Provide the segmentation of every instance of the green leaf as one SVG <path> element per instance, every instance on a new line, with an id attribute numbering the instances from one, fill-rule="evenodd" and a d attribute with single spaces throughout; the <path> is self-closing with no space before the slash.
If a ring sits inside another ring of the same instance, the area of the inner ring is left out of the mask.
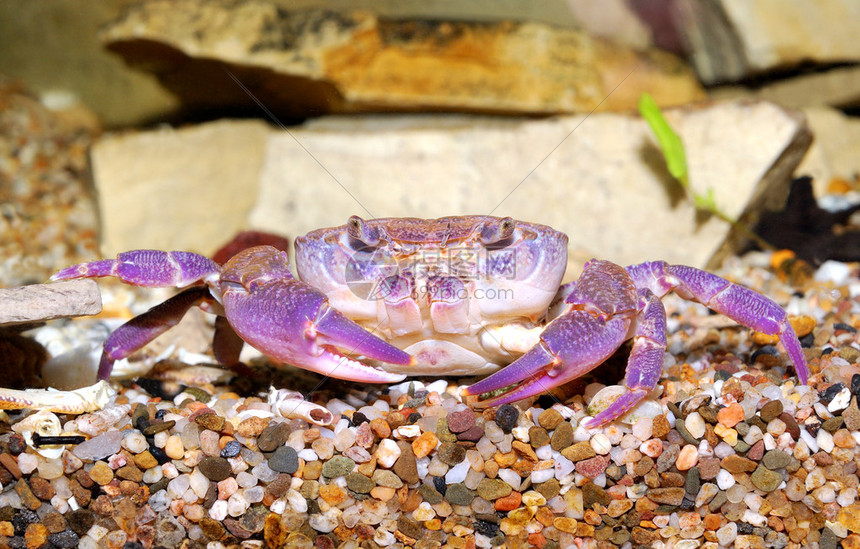
<path id="1" fill-rule="evenodd" d="M 686 188 L 688 184 L 688 178 L 685 152 L 682 141 L 664 118 L 660 109 L 650 94 L 643 93 L 640 99 L 638 107 L 641 114 L 653 131 L 663 154 L 669 172 L 675 178 Z"/>

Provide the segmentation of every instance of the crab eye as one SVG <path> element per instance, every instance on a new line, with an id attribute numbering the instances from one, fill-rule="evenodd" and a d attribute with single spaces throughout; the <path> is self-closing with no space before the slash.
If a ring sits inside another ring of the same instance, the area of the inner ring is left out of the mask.
<path id="1" fill-rule="evenodd" d="M 376 247 L 379 243 L 378 230 L 369 226 L 363 219 L 357 216 L 351 216 L 348 221 L 347 226 L 347 231 L 350 237 L 354 242 L 356 248 Z"/>
<path id="2" fill-rule="evenodd" d="M 509 217 L 500 219 L 492 218 L 486 220 L 480 232 L 480 239 L 483 244 L 489 247 L 503 247 L 508 245 L 516 227 L 516 221 Z"/>

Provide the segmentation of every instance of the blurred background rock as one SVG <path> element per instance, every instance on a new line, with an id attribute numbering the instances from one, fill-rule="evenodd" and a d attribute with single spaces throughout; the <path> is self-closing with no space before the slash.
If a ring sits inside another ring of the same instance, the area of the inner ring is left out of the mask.
<path id="1" fill-rule="evenodd" d="M 811 174 L 814 191 L 833 211 L 857 202 L 860 128 L 855 117 L 860 99 L 860 44 L 854 38 L 860 5 L 852 0 L 589 1 L 421 2 L 287 2 L 207 0 L 151 1 L 15 0 L 0 4 L 0 74 L 4 75 L 2 122 L 0 286 L 37 282 L 68 263 L 138 247 L 213 251 L 239 229 L 264 228 L 294 237 L 314 227 L 344 223 L 348 215 L 430 217 L 471 213 L 518 216 L 549 223 L 571 235 L 573 264 L 594 255 L 624 263 L 658 258 L 712 267 L 749 244 L 728 225 L 693 208 L 665 170 L 654 140 L 634 110 L 642 91 L 653 94 L 687 145 L 692 186 L 701 192 L 714 191 L 718 204 L 751 227 L 765 212 L 783 208 L 793 175 Z"/>

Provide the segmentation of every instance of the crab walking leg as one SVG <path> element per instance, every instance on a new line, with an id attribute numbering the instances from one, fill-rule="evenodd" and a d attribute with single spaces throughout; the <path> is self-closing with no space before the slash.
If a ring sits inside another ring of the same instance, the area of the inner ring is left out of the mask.
<path id="1" fill-rule="evenodd" d="M 659 381 L 663 366 L 666 347 L 666 314 L 662 302 L 649 289 L 639 290 L 640 298 L 639 303 L 640 311 L 632 348 L 626 369 L 625 384 L 628 390 L 588 423 L 589 428 L 598 427 L 617 419 L 640 403 L 656 386 Z"/>
<path id="2" fill-rule="evenodd" d="M 131 284 L 144 287 L 185 287 L 200 281 L 210 282 L 216 278 L 220 271 L 220 266 L 209 258 L 195 253 L 178 251 L 169 252 L 154 250 L 135 250 L 118 254 L 116 259 L 110 259 L 76 265 L 63 269 L 50 278 L 55 281 L 77 278 L 88 278 L 112 276 Z"/>
<path id="3" fill-rule="evenodd" d="M 108 380 L 115 361 L 129 356 L 177 324 L 190 308 L 208 301 L 214 301 L 208 288 L 204 286 L 196 286 L 185 290 L 149 310 L 145 313 L 130 320 L 121 326 L 108 337 L 104 344 L 104 349 L 100 362 L 98 373 L 98 380 Z"/>
<path id="4" fill-rule="evenodd" d="M 742 325 L 763 333 L 778 336 L 795 367 L 799 379 L 803 385 L 807 383 L 809 372 L 800 343 L 787 318 L 787 314 L 783 308 L 770 299 L 754 291 L 697 268 L 680 265 L 671 265 L 661 261 L 632 265 L 626 268 L 639 288 L 647 288 L 660 297 L 673 290 L 683 298 L 696 301 L 719 313 L 723 314 Z"/>

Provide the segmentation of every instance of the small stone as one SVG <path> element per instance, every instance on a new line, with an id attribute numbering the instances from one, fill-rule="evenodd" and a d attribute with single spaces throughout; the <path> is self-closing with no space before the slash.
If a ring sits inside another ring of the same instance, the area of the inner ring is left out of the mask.
<path id="1" fill-rule="evenodd" d="M 297 451 L 291 446 L 284 445 L 278 448 L 271 456 L 268 460 L 268 464 L 271 469 L 278 472 L 292 475 L 297 471 L 299 465 Z"/>
<path id="2" fill-rule="evenodd" d="M 104 459 L 119 452 L 121 448 L 121 443 L 123 436 L 123 432 L 118 430 L 113 430 L 94 437 L 74 447 L 72 453 L 78 458 L 84 461 L 95 461 Z"/>
<path id="3" fill-rule="evenodd" d="M 772 492 L 777 489 L 782 481 L 782 475 L 763 466 L 758 466 L 750 477 L 750 479 L 755 487 L 765 492 Z"/>
<path id="4" fill-rule="evenodd" d="M 397 489 L 403 486 L 402 480 L 395 474 L 391 471 L 383 469 L 377 469 L 373 472 L 372 479 L 378 486 Z"/>
<path id="5" fill-rule="evenodd" d="M 319 488 L 319 495 L 325 502 L 331 505 L 338 505 L 346 500 L 347 495 L 341 488 L 334 484 L 321 484 Z"/>
<path id="6" fill-rule="evenodd" d="M 194 422 L 203 428 L 217 432 L 221 432 L 224 428 L 225 422 L 225 418 L 212 411 L 208 413 L 202 413 L 194 418 Z"/>
<path id="7" fill-rule="evenodd" d="M 721 460 L 720 464 L 722 468 L 732 473 L 740 473 L 751 472 L 755 470 L 758 464 L 747 458 L 735 454 L 731 454 Z"/>
<path id="8" fill-rule="evenodd" d="M 484 436 L 484 428 L 478 425 L 474 425 L 466 430 L 457 434 L 457 439 L 462 441 L 466 441 L 477 442 Z"/>
<path id="9" fill-rule="evenodd" d="M 764 453 L 765 446 L 763 440 L 760 440 L 753 444 L 747 452 L 746 457 L 751 460 L 758 461 L 761 459 Z"/>
<path id="10" fill-rule="evenodd" d="M 46 544 L 48 540 L 48 535 L 49 533 L 46 527 L 40 523 L 31 523 L 26 528 L 24 535 L 25 543 L 28 548 L 38 548 Z"/>
<path id="11" fill-rule="evenodd" d="M 426 484 L 421 484 L 418 489 L 418 490 L 425 502 L 435 505 L 440 503 L 444 500 L 442 494 L 438 492 L 435 488 L 430 486 Z"/>
<path id="12" fill-rule="evenodd" d="M 560 424 L 564 421 L 564 417 L 555 409 L 551 408 L 540 413 L 538 417 L 538 423 L 540 426 L 548 431 L 552 431 Z"/>
<path id="13" fill-rule="evenodd" d="M 210 480 L 218 482 L 227 478 L 232 475 L 232 469 L 228 461 L 225 458 L 208 456 L 202 459 L 198 466 L 201 472 Z"/>
<path id="14" fill-rule="evenodd" d="M 780 400 L 771 400 L 764 405 L 759 412 L 761 419 L 766 423 L 768 423 L 782 414 L 784 408 Z"/>
<path id="15" fill-rule="evenodd" d="M 661 414 L 654 417 L 652 421 L 652 438 L 662 439 L 668 434 L 671 429 L 671 427 L 665 415 Z"/>
<path id="16" fill-rule="evenodd" d="M 507 512 L 518 508 L 522 500 L 522 495 L 516 491 L 511 491 L 508 495 L 496 499 L 494 503 L 494 507 L 496 511 Z"/>
<path id="17" fill-rule="evenodd" d="M 411 444 L 405 441 L 398 441 L 397 444 L 401 451 L 401 455 L 391 468 L 406 484 L 410 485 L 419 481 L 415 456 L 413 452 Z"/>
<path id="18" fill-rule="evenodd" d="M 241 443 L 235 440 L 229 440 L 222 449 L 220 453 L 220 457 L 227 459 L 236 457 L 240 454 L 242 447 Z"/>
<path id="19" fill-rule="evenodd" d="M 395 464 L 401 453 L 400 448 L 394 440 L 388 439 L 382 439 L 379 443 L 375 454 L 378 466 L 385 468 L 390 468 Z"/>
<path id="20" fill-rule="evenodd" d="M 515 407 L 509 404 L 505 404 L 497 409 L 495 416 L 495 422 L 503 432 L 508 433 L 516 426 L 520 411 Z"/>
<path id="21" fill-rule="evenodd" d="M 240 422 L 236 428 L 236 433 L 245 438 L 255 438 L 261 435 L 263 430 L 270 423 L 270 419 L 266 418 L 261 418 L 256 416 L 252 416 Z"/>
<path id="22" fill-rule="evenodd" d="M 457 465 L 465 459 L 466 453 L 466 449 L 461 445 L 449 442 L 445 442 L 438 447 L 437 457 L 444 463 L 451 466 Z"/>
<path id="23" fill-rule="evenodd" d="M 104 461 L 97 461 L 93 466 L 89 472 L 89 475 L 92 480 L 101 486 L 106 485 L 112 481 L 114 477 L 114 472 Z"/>
<path id="24" fill-rule="evenodd" d="M 718 419 L 719 423 L 728 428 L 732 428 L 744 419 L 745 415 L 743 408 L 741 405 L 735 402 L 719 410 L 718 415 Z"/>
<path id="25" fill-rule="evenodd" d="M 361 494 L 368 494 L 376 485 L 374 481 L 361 473 L 353 472 L 346 476 L 347 487 L 354 492 Z"/>
<path id="26" fill-rule="evenodd" d="M 439 440 L 435 434 L 431 432 L 424 432 L 410 444 L 411 446 L 415 457 L 419 459 L 429 455 L 436 447 L 439 442 Z"/>
<path id="27" fill-rule="evenodd" d="M 134 461 L 136 465 L 140 468 L 144 470 L 150 469 L 159 465 L 158 461 L 152 454 L 148 449 L 134 456 Z"/>
<path id="28" fill-rule="evenodd" d="M 268 453 L 275 451 L 279 447 L 285 444 L 289 438 L 290 432 L 289 425 L 285 422 L 272 422 L 262 430 L 260 434 L 257 438 L 257 446 L 259 451 Z"/>
<path id="29" fill-rule="evenodd" d="M 529 441 L 533 448 L 540 448 L 550 443 L 550 437 L 546 429 L 538 426 L 532 426 L 529 430 Z"/>
<path id="30" fill-rule="evenodd" d="M 553 432 L 550 443 L 552 448 L 557 451 L 561 451 L 571 446 L 574 441 L 574 431 L 570 422 L 561 422 Z"/>
<path id="31" fill-rule="evenodd" d="M 569 460 L 574 462 L 593 457 L 597 454 L 596 453 L 590 443 L 586 441 L 583 441 L 567 447 L 561 450 L 562 455 Z"/>
<path id="32" fill-rule="evenodd" d="M 593 482 L 589 481 L 582 486 L 582 490 L 583 504 L 585 508 L 591 508 L 594 502 L 603 505 L 608 505 L 611 499 L 607 492 L 603 488 L 596 485 Z"/>
<path id="33" fill-rule="evenodd" d="M 695 466 L 698 460 L 698 451 L 697 447 L 691 444 L 686 444 L 681 450 L 676 461 L 676 466 L 679 471 L 686 471 Z"/>
<path id="34" fill-rule="evenodd" d="M 678 487 L 670 487 L 666 488 L 657 488 L 649 489 L 646 493 L 647 497 L 656 503 L 677 506 L 681 505 L 684 498 L 685 491 L 684 488 Z"/>
<path id="35" fill-rule="evenodd" d="M 604 472 L 609 462 L 608 456 L 597 456 L 576 462 L 576 471 L 587 478 L 594 479 Z"/>
<path id="36" fill-rule="evenodd" d="M 448 429 L 453 433 L 461 433 L 473 427 L 475 423 L 475 415 L 473 411 L 469 409 L 465 409 L 450 413 L 447 415 Z"/>
<path id="37" fill-rule="evenodd" d="M 323 464 L 322 472 L 323 476 L 329 478 L 334 478 L 347 475 L 354 470 L 356 464 L 352 459 L 342 456 L 335 456 Z"/>
<path id="38" fill-rule="evenodd" d="M 506 496 L 511 493 L 512 487 L 504 481 L 500 479 L 483 478 L 476 489 L 479 496 L 488 501 L 493 501 L 499 498 Z"/>
<path id="39" fill-rule="evenodd" d="M 771 470 L 784 469 L 792 460 L 792 456 L 781 450 L 777 449 L 773 449 L 765 453 L 761 461 L 764 466 Z"/>
<path id="40" fill-rule="evenodd" d="M 55 493 L 54 489 L 50 482 L 38 476 L 31 476 L 29 480 L 29 486 L 35 496 L 40 500 L 47 501 L 53 497 Z"/>
<path id="41" fill-rule="evenodd" d="M 475 497 L 474 493 L 470 490 L 462 483 L 455 483 L 447 486 L 445 494 L 445 499 L 453 505 L 467 506 L 471 505 Z"/>
<path id="42" fill-rule="evenodd" d="M 148 426 L 142 430 L 142 434 L 146 436 L 152 436 L 160 432 L 166 431 L 170 429 L 175 426 L 176 422 L 172 420 L 168 421 L 154 421 Z"/>

